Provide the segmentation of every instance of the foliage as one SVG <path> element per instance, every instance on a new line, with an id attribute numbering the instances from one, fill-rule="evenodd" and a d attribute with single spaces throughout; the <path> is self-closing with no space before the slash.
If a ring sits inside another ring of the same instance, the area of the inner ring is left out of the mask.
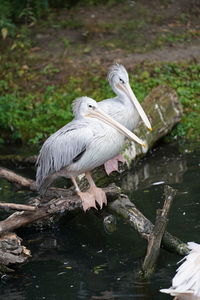
<path id="1" fill-rule="evenodd" d="M 95 5 L 105 3 L 111 4 L 117 2 L 117 0 L 102 1 L 98 0 L 64 0 L 66 1 L 59 0 L 55 1 L 51 0 L 36 0 L 38 1 L 32 0 L 0 0 L 0 26 L 1 34 L 4 39 L 9 35 L 14 35 L 16 25 L 20 23 L 23 24 L 29 24 L 36 23 L 37 20 L 41 19 L 41 17 L 45 16 L 47 17 L 51 10 L 55 8 L 68 8 L 73 6 L 78 3 L 86 5 Z"/>
<path id="2" fill-rule="evenodd" d="M 0 98 L 0 125 L 2 136 L 5 141 L 10 140 L 15 141 L 19 140 L 25 142 L 38 143 L 38 141 L 43 140 L 52 133 L 71 120 L 72 116 L 71 111 L 71 104 L 72 100 L 79 96 L 86 95 L 90 96 L 97 100 L 101 100 L 113 96 L 113 93 L 110 88 L 106 79 L 99 75 L 87 72 L 79 78 L 69 77 L 67 84 L 58 86 L 52 85 L 47 85 L 44 89 L 40 91 L 36 89 L 34 92 L 25 92 L 15 85 L 13 92 L 9 92 L 10 88 L 13 84 L 12 79 L 9 74 L 8 79 L 0 81 L 0 92 L 5 91 Z M 131 84 L 138 99 L 141 100 L 149 93 L 152 88 L 160 84 L 168 84 L 176 90 L 184 107 L 184 116 L 182 121 L 173 132 L 172 136 L 179 136 L 194 139 L 199 138 L 200 128 L 200 101 L 196 101 L 200 96 L 200 66 L 194 63 L 192 64 L 162 64 L 137 66 L 133 75 L 130 76 Z M 48 72 L 43 72 L 41 76 L 49 76 Z"/>
<path id="3" fill-rule="evenodd" d="M 16 26 L 19 22 L 29 24 L 27 23 L 35 22 L 37 18 L 41 17 L 42 15 L 48 11 L 49 5 L 48 0 L 40 0 L 36 1 L 32 0 L 1 0 L 0 3 L 0 28 L 1 32 L 6 29 L 11 35 L 14 34 L 14 30 Z M 2 32 L 2 36 L 4 37 L 3 34 Z"/>

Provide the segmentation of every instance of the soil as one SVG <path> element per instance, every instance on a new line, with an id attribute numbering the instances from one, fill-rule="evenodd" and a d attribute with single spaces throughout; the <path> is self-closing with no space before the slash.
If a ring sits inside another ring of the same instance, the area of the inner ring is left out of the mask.
<path id="1" fill-rule="evenodd" d="M 154 1 L 145 0 L 137 1 L 122 1 L 119 3 L 102 5 L 85 7 L 77 6 L 69 10 L 55 11 L 49 19 L 40 24 L 33 26 L 31 37 L 32 41 L 31 58 L 44 66 L 50 62 L 66 74 L 73 75 L 81 69 L 90 69 L 88 68 L 100 69 L 116 61 L 123 63 L 130 69 L 136 64 L 144 62 L 175 62 L 193 60 L 200 61 L 200 0 L 152 0 Z"/>

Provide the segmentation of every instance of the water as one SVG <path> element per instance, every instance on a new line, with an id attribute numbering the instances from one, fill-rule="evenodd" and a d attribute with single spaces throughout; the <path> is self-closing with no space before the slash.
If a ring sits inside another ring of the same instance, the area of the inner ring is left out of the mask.
<path id="1" fill-rule="evenodd" d="M 162 249 L 159 258 L 156 271 L 150 281 L 146 282 L 138 281 L 135 276 L 141 265 L 146 251 L 146 241 L 141 239 L 136 232 L 120 219 L 116 218 L 116 231 L 109 234 L 105 231 L 101 218 L 97 218 L 91 211 L 86 214 L 82 213 L 68 222 L 64 221 L 58 225 L 45 231 L 36 232 L 24 231 L 19 233 L 32 253 L 32 257 L 28 263 L 22 266 L 18 266 L 15 275 L 9 279 L 3 278 L 0 285 L 0 299 L 12 300 L 37 299 L 61 300 L 90 299 L 128 299 L 172 299 L 172 297 L 160 293 L 158 289 L 169 287 L 180 257 Z M 199 191 L 200 169 L 200 147 L 190 153 L 186 149 L 181 155 L 176 145 L 169 145 L 154 149 L 146 158 L 142 160 L 127 173 L 119 175 L 118 183 L 140 210 L 150 219 L 154 222 L 156 209 L 162 206 L 163 200 L 163 188 L 165 183 L 169 184 L 178 190 L 170 215 L 170 219 L 167 230 L 184 241 L 194 241 L 200 244 L 200 206 Z M 0 180 L 0 197 L 5 201 L 24 203 L 33 193 L 26 191 L 18 191 L 5 180 Z M 15 167 L 15 171 L 34 177 L 34 170 Z"/>

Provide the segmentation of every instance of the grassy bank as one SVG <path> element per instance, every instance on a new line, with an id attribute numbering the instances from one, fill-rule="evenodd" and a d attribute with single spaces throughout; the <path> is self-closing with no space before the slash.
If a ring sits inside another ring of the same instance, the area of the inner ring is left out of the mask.
<path id="1" fill-rule="evenodd" d="M 0 114 L 1 142 L 12 142 L 21 141 L 24 143 L 36 143 L 43 140 L 50 134 L 71 120 L 72 116 L 71 111 L 71 103 L 74 98 L 84 95 L 87 95 L 97 100 L 101 100 L 113 96 L 111 89 L 102 74 L 94 73 L 94 69 L 85 72 L 85 74 L 83 69 L 80 77 L 69 77 L 66 83 L 51 84 L 41 88 L 35 88 L 29 91 L 23 88 L 25 77 L 28 78 L 27 72 L 30 72 L 32 77 L 32 84 L 34 84 L 34 78 L 38 76 L 33 70 L 28 70 L 24 67 L 20 68 L 15 67 L 15 72 L 11 71 L 14 65 L 7 63 L 1 66 L 1 72 L 6 72 L 7 78 L 0 81 Z M 199 139 L 200 131 L 200 66 L 195 63 L 191 64 L 169 64 L 137 65 L 133 74 L 130 75 L 131 85 L 138 99 L 142 101 L 152 88 L 160 84 L 168 84 L 176 90 L 183 105 L 184 109 L 184 115 L 182 120 L 172 132 L 171 137 L 177 136 L 184 137 L 188 139 Z M 47 70 L 39 84 L 44 84 L 51 72 Z M 11 77 L 19 77 L 16 85 L 15 78 Z M 22 87 L 18 85 L 23 82 Z M 38 82 L 35 82 L 36 87 Z"/>

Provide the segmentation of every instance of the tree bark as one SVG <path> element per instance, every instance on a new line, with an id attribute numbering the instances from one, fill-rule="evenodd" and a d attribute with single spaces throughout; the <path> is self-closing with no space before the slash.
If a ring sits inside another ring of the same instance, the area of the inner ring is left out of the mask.
<path id="1" fill-rule="evenodd" d="M 142 266 L 142 276 L 145 278 L 149 278 L 154 271 L 155 266 L 160 250 L 161 241 L 165 231 L 168 221 L 167 217 L 173 200 L 176 194 L 176 190 L 168 186 L 165 186 L 164 191 L 165 199 L 164 204 L 162 210 L 158 208 L 157 213 L 156 220 L 154 228 L 150 235 L 148 242 L 147 252 Z"/>
<path id="2" fill-rule="evenodd" d="M 14 213 L 4 220 L 0 222 L 0 235 L 5 232 L 12 231 L 37 221 L 38 220 L 48 218 L 50 224 L 52 224 L 53 220 L 49 218 L 52 216 L 60 218 L 65 214 L 69 213 L 69 212 L 78 210 L 82 209 L 82 205 L 81 198 L 76 195 L 71 196 L 53 199 L 46 203 L 42 204 L 39 198 L 32 199 L 32 202 L 36 203 L 37 207 L 31 211 L 32 206 L 29 206 L 31 210 L 22 211 Z M 104 190 L 109 201 L 115 199 L 119 196 L 119 188 L 113 185 L 104 189 Z"/>
<path id="3" fill-rule="evenodd" d="M 22 239 L 18 237 L 15 233 L 5 233 L 0 236 L 0 266 L 4 265 L 5 266 L 12 264 L 22 263 L 26 262 L 29 257 L 31 256 L 29 251 L 26 247 L 21 245 Z M 1 267 L 0 268 L 0 274 L 1 272 L 6 270 Z"/>

